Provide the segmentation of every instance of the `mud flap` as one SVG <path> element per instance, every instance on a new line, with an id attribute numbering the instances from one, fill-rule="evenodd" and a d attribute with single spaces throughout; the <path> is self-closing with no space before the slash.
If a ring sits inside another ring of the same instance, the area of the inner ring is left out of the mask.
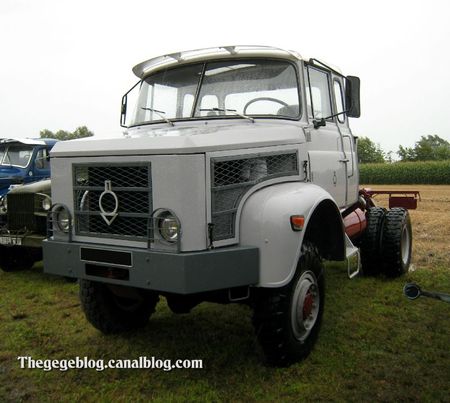
<path id="1" fill-rule="evenodd" d="M 346 252 L 346 257 L 348 277 L 351 279 L 358 275 L 360 271 L 361 266 L 361 262 L 360 249 L 353 245 L 353 244 L 349 237 L 345 234 Z"/>

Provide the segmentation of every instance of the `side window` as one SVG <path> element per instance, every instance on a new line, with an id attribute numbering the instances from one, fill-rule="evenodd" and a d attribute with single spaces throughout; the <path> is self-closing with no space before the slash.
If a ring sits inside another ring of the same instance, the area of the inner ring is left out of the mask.
<path id="1" fill-rule="evenodd" d="M 329 88 L 329 75 L 325 72 L 310 66 L 307 67 L 307 73 L 309 85 L 307 97 L 307 102 L 308 114 L 313 118 L 318 119 L 325 118 L 332 115 L 331 102 L 331 98 Z"/>
<path id="2" fill-rule="evenodd" d="M 50 164 L 48 160 L 48 156 L 49 154 L 47 149 L 40 149 L 37 154 L 36 156 L 35 165 L 37 169 L 50 169 Z"/>
<path id="3" fill-rule="evenodd" d="M 336 108 L 336 113 L 339 113 L 344 112 L 344 97 L 341 84 L 338 80 L 334 80 L 334 92 Z M 337 116 L 338 120 L 341 124 L 345 122 L 345 114 L 342 114 Z"/>

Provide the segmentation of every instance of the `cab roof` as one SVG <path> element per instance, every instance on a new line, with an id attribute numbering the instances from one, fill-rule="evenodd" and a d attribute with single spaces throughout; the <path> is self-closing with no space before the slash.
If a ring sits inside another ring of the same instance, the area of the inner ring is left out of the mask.
<path id="1" fill-rule="evenodd" d="M 20 143 L 28 145 L 46 145 L 52 147 L 53 147 L 56 142 L 58 142 L 59 141 L 55 139 L 45 138 L 31 139 L 33 138 L 1 138 L 0 140 L 0 144 L 13 143 Z"/>
<path id="2" fill-rule="evenodd" d="M 133 69 L 133 73 L 141 79 L 151 72 L 161 68 L 165 68 L 189 62 L 201 61 L 213 59 L 240 57 L 279 57 L 296 61 L 302 60 L 301 55 L 294 51 L 285 50 L 275 47 L 251 45 L 235 45 L 231 46 L 226 46 L 207 48 L 178 52 L 152 58 L 138 64 Z"/>

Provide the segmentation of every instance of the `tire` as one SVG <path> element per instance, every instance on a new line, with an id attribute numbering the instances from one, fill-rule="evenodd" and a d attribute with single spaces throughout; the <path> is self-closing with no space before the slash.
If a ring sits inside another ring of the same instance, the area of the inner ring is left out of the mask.
<path id="1" fill-rule="evenodd" d="M 30 269 L 34 264 L 35 260 L 25 249 L 18 247 L 12 246 L 14 247 L 2 248 L 0 256 L 0 266 L 3 271 L 8 272 Z"/>
<path id="2" fill-rule="evenodd" d="M 410 217 L 408 211 L 403 208 L 393 208 L 386 213 L 382 238 L 381 248 L 382 248 L 383 263 L 382 267 L 383 271 L 387 276 L 394 277 L 400 276 L 408 271 L 411 260 L 412 244 L 412 233 Z"/>
<path id="3" fill-rule="evenodd" d="M 96 328 L 105 334 L 118 333 L 143 327 L 147 324 L 152 313 L 154 313 L 159 298 L 157 294 L 151 291 L 137 289 L 129 287 L 117 286 L 110 286 L 106 284 L 87 280 L 80 280 L 80 297 L 82 308 L 88 321 Z"/>
<path id="4" fill-rule="evenodd" d="M 255 300 L 253 322 L 258 340 L 264 352 L 269 365 L 284 367 L 307 357 L 312 350 L 319 333 L 324 305 L 324 273 L 322 261 L 315 247 L 307 242 L 302 247 L 302 254 L 299 260 L 296 272 L 290 283 L 284 287 L 273 289 L 266 288 L 261 290 Z"/>
<path id="5" fill-rule="evenodd" d="M 366 214 L 367 226 L 361 241 L 361 247 L 360 245 L 362 272 L 366 275 L 376 275 L 381 273 L 382 271 L 381 245 L 384 221 L 385 221 L 386 209 L 379 207 L 373 207 L 368 209 Z"/>

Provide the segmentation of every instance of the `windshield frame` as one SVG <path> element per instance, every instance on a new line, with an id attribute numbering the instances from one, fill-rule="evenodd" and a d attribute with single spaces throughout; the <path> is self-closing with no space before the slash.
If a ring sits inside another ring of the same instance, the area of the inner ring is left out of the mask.
<path id="1" fill-rule="evenodd" d="M 4 145 L 5 149 L 1 158 L 0 162 L 0 166 L 5 167 L 16 167 L 24 169 L 28 167 L 29 166 L 35 152 L 36 148 L 35 146 L 27 144 L 19 143 L 8 143 L 4 144 L 1 145 Z M 31 150 L 30 155 L 26 164 L 27 165 L 21 165 L 5 162 L 11 146 L 15 147 L 18 146 L 29 147 Z"/>
<path id="2" fill-rule="evenodd" d="M 294 70 L 298 99 L 299 110 L 298 115 L 294 117 L 263 114 L 248 114 L 248 117 L 257 119 L 270 120 L 274 119 L 279 120 L 300 121 L 303 117 L 304 110 L 302 93 L 301 88 L 302 83 L 300 79 L 299 64 L 289 59 L 273 57 L 268 58 L 264 57 L 242 57 L 238 58 L 218 58 L 202 61 L 198 61 L 190 63 L 183 63 L 168 68 L 155 70 L 143 77 L 138 86 L 140 92 L 146 79 L 153 75 L 187 66 L 201 65 L 202 74 L 198 82 L 195 93 L 193 106 L 189 117 L 173 118 L 168 119 L 172 122 L 198 121 L 211 120 L 236 119 L 243 120 L 241 116 L 235 114 L 211 116 L 195 116 L 196 110 L 200 95 L 205 74 L 208 64 L 219 62 L 234 62 L 239 63 L 251 61 L 270 61 L 283 62 L 292 66 Z M 155 124 L 168 123 L 163 119 L 157 119 L 159 120 L 143 121 L 125 126 L 131 128 Z M 139 106 L 136 103 L 136 108 Z"/>

